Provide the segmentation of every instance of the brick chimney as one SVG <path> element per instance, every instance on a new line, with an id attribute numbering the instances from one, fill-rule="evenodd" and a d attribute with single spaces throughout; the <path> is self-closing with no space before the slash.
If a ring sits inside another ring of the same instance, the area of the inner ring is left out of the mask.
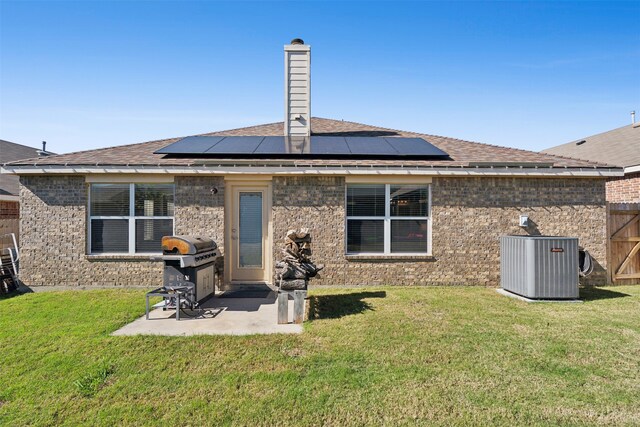
<path id="1" fill-rule="evenodd" d="M 284 46 L 285 56 L 285 105 L 284 136 L 299 137 L 309 137 L 311 132 L 310 95 L 310 45 L 305 45 L 303 39 L 293 39 L 290 44 Z"/>

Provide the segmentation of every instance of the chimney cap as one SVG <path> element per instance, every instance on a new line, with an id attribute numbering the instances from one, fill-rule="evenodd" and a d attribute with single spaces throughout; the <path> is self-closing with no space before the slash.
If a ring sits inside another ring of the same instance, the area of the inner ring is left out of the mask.
<path id="1" fill-rule="evenodd" d="M 303 39 L 299 38 L 296 38 L 292 39 L 290 44 L 293 45 L 304 45 L 304 43 Z"/>

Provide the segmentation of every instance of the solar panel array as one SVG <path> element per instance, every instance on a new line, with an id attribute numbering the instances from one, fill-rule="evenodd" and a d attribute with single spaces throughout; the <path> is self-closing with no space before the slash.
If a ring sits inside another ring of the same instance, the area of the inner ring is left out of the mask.
<path id="1" fill-rule="evenodd" d="M 257 158 L 292 157 L 323 158 L 382 158 L 393 157 L 420 158 L 447 158 L 448 154 L 421 138 L 391 137 L 353 137 L 331 136 L 314 136 L 303 138 L 276 136 L 189 136 L 158 150 L 154 153 L 175 156 L 206 157 L 234 157 Z"/>

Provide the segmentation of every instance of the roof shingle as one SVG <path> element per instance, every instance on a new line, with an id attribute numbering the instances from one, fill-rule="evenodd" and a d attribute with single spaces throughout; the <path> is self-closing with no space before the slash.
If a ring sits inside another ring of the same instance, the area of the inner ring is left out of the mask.
<path id="1" fill-rule="evenodd" d="M 39 149 L 3 140 L 0 140 L 0 164 L 4 163 L 13 162 L 21 159 L 30 158 L 38 155 Z M 19 179 L 17 176 L 5 175 L 0 175 L 0 196 L 7 195 L 18 195 L 19 191 Z"/>
<path id="2" fill-rule="evenodd" d="M 328 136 L 397 136 L 422 138 L 449 154 L 451 160 L 413 160 L 409 161 L 389 160 L 319 160 L 307 159 L 289 162 L 311 166 L 328 164 L 337 165 L 364 164 L 387 166 L 399 165 L 406 166 L 447 166 L 466 167 L 471 163 L 486 162 L 531 163 L 551 163 L 555 167 L 590 168 L 607 166 L 599 163 L 582 160 L 571 159 L 540 153 L 492 145 L 433 135 L 429 135 L 390 129 L 351 122 L 313 117 L 311 122 L 312 134 Z M 16 165 L 45 166 L 49 165 L 76 166 L 187 166 L 201 164 L 203 159 L 195 158 L 174 158 L 159 154 L 154 154 L 155 151 L 181 139 L 181 137 L 128 145 L 124 145 L 19 161 L 11 164 Z M 283 122 L 255 126 L 209 133 L 201 135 L 254 136 L 278 136 L 283 134 Z"/>
<path id="3" fill-rule="evenodd" d="M 640 124 L 629 125 L 605 132 L 547 149 L 543 151 L 545 153 L 585 160 L 598 161 L 610 164 L 624 167 L 640 165 Z"/>

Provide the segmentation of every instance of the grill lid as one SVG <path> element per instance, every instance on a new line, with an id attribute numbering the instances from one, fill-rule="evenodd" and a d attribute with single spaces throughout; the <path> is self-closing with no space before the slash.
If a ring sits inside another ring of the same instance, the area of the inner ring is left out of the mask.
<path id="1" fill-rule="evenodd" d="M 194 236 L 176 235 L 178 236 L 166 236 L 162 237 L 162 249 L 164 254 L 169 254 L 192 255 L 216 249 L 217 245 L 212 239 L 204 237 Z"/>

